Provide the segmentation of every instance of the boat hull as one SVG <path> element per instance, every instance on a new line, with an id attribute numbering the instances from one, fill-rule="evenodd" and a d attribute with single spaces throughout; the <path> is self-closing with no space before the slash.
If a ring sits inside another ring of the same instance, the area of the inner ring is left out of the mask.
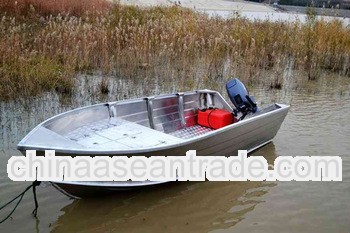
<path id="1" fill-rule="evenodd" d="M 251 150 L 260 147 L 273 139 L 277 133 L 288 112 L 289 106 L 285 106 L 270 112 L 267 114 L 263 114 L 215 131 L 196 140 L 191 140 L 185 143 L 162 149 L 155 150 L 151 149 L 133 153 L 128 153 L 108 151 L 104 153 L 100 151 L 91 151 L 83 153 L 75 151 L 62 152 L 56 149 L 56 156 L 78 156 L 82 155 L 87 156 L 146 156 L 185 156 L 187 151 L 192 150 L 196 150 L 198 156 L 230 156 L 237 155 L 238 150 Z"/>
<path id="2" fill-rule="evenodd" d="M 78 199 L 85 198 L 89 198 L 99 196 L 108 195 L 112 194 L 116 192 L 126 192 L 138 190 L 138 189 L 151 188 L 155 186 L 163 185 L 170 182 L 166 181 L 160 182 L 152 182 L 148 181 L 140 182 L 83 182 L 68 182 L 63 181 L 59 182 L 51 182 L 52 184 L 57 190 L 71 198 Z M 271 140 L 268 140 L 254 147 L 248 149 L 248 153 L 260 148 L 271 142 Z"/>
<path id="3" fill-rule="evenodd" d="M 196 150 L 197 156 L 235 156 L 239 150 L 246 150 L 250 152 L 270 142 L 276 135 L 289 110 L 289 105 L 274 104 L 235 123 L 216 130 L 205 128 L 197 124 L 197 112 L 208 103 L 215 103 L 215 107 L 233 111 L 229 105 L 219 93 L 208 90 L 200 91 L 167 95 L 154 98 L 148 98 L 119 102 L 100 104 L 77 109 L 60 114 L 43 122 L 35 128 L 18 144 L 17 148 L 24 154 L 26 150 L 36 150 L 38 155 L 44 155 L 45 150 L 55 150 L 56 156 L 142 156 L 146 157 L 155 156 L 185 156 L 189 150 Z M 73 197 L 83 197 L 98 193 L 109 193 L 114 191 L 127 190 L 160 184 L 165 182 L 51 182 L 55 187 L 64 193 Z M 211 96 L 211 101 L 205 101 L 204 96 Z M 197 128 L 206 132 L 196 132 Z"/>
<path id="4" fill-rule="evenodd" d="M 176 156 L 183 155 L 189 150 L 197 150 L 197 155 L 203 156 L 208 155 L 224 156 L 231 155 L 237 155 L 237 151 L 241 149 L 245 149 L 251 152 L 269 143 L 274 137 L 278 131 L 287 113 L 288 108 L 284 111 L 281 111 L 269 117 L 264 117 L 257 121 L 252 121 L 239 127 L 226 131 L 221 134 L 210 137 L 205 140 L 189 144 L 182 147 L 160 151 L 156 151 L 147 153 L 135 154 L 135 156 L 148 156 L 152 155 L 156 156 L 167 155 L 167 156 L 172 155 Z M 77 183 L 71 182 L 52 182 L 54 187 L 63 193 L 71 197 L 76 198 L 90 197 L 92 196 L 109 194 L 118 191 L 128 191 L 161 184 L 166 182 L 151 182 L 135 183 L 132 185 L 125 183 L 112 182 L 102 185 L 98 182 L 92 182 L 93 186 L 90 182 L 81 182 Z M 69 154 L 60 154 L 64 156 Z M 119 154 L 114 156 L 120 156 Z"/>
<path id="5" fill-rule="evenodd" d="M 71 198 L 77 199 L 93 197 L 97 196 L 108 195 L 117 192 L 123 192 L 134 191 L 139 189 L 150 188 L 168 183 L 170 182 L 153 182 L 147 181 L 149 182 L 50 182 L 57 190 Z"/>

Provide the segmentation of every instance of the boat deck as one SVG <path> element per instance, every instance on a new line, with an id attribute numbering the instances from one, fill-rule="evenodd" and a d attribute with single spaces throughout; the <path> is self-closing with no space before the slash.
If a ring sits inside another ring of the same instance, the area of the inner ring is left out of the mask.
<path id="1" fill-rule="evenodd" d="M 212 131 L 211 129 L 197 125 L 181 129 L 168 134 L 131 122 L 118 118 L 111 118 L 92 123 L 78 128 L 64 135 L 67 138 L 87 148 L 133 149 L 134 148 L 144 148 L 161 146 L 175 144 L 183 141 Z"/>
<path id="2" fill-rule="evenodd" d="M 189 139 L 205 134 L 214 130 L 214 129 L 209 128 L 198 125 L 194 125 L 196 126 L 187 127 L 183 129 L 178 130 L 172 133 L 169 134 L 171 135 L 180 138 L 185 139 Z"/>

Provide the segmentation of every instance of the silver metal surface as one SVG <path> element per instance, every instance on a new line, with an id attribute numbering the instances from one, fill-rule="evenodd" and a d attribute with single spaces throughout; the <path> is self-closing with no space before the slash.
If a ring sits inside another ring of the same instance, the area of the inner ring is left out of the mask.
<path id="1" fill-rule="evenodd" d="M 152 186 L 157 185 L 168 183 L 167 181 L 160 182 L 156 181 L 136 181 L 120 182 L 116 181 L 106 182 L 98 182 L 100 181 L 92 182 L 67 182 L 64 181 L 60 182 L 51 182 L 54 187 L 61 192 L 66 195 L 72 198 L 79 199 L 85 197 L 89 197 L 96 196 L 102 194 L 106 194 L 117 191 L 128 191 Z"/>
<path id="2" fill-rule="evenodd" d="M 183 98 L 184 94 L 182 93 L 178 93 L 178 110 L 180 117 L 180 119 L 182 127 L 186 127 L 186 122 L 184 114 L 184 102 Z"/>
<path id="3" fill-rule="evenodd" d="M 214 107 L 221 108 L 232 111 L 230 106 L 219 93 L 207 90 L 187 92 L 180 95 L 174 94 L 94 105 L 66 112 L 49 119 L 35 127 L 17 146 L 23 153 L 27 150 L 31 149 L 41 153 L 45 150 L 55 150 L 57 156 L 76 156 L 81 155 L 94 156 L 98 155 L 119 156 L 127 155 L 138 156 L 184 156 L 188 150 L 196 150 L 198 156 L 214 155 L 219 156 L 236 155 L 238 149 L 254 150 L 271 141 L 276 134 L 288 112 L 289 106 L 281 104 L 275 104 L 263 109 L 257 113 L 248 116 L 243 120 L 220 129 L 214 130 L 197 125 L 197 113 L 199 108 L 208 104 L 212 103 Z M 91 192 L 118 190 L 144 186 L 158 183 L 126 183 L 86 182 L 76 183 L 63 182 L 54 184 L 57 188 L 74 196 L 81 196 Z M 209 92 L 211 97 L 209 101 L 205 98 Z"/>
<path id="4" fill-rule="evenodd" d="M 213 99 L 212 98 L 212 94 L 210 93 L 206 93 L 206 98 L 207 108 L 213 108 L 214 106 Z"/>
<path id="5" fill-rule="evenodd" d="M 150 148 L 170 144 L 175 144 L 183 140 L 167 134 L 153 130 L 147 127 L 118 118 L 111 118 L 107 120 L 103 120 L 86 125 L 68 133 L 64 136 L 69 139 L 75 141 L 79 144 L 87 148 L 117 148 L 121 149 L 142 148 Z"/>
<path id="6" fill-rule="evenodd" d="M 197 150 L 197 154 L 204 155 L 223 155 L 241 149 L 249 149 L 260 145 L 272 139 L 276 134 L 288 111 L 289 105 L 275 104 L 256 113 L 237 123 L 215 130 L 205 130 L 197 126 L 196 121 L 198 109 L 201 105 L 201 95 L 211 94 L 215 107 L 233 110 L 219 93 L 206 90 L 187 92 L 183 93 L 183 113 L 185 120 L 186 128 L 181 122 L 178 94 L 172 94 L 152 97 L 153 119 L 155 129 L 151 129 L 148 115 L 146 98 L 100 104 L 74 110 L 58 115 L 42 123 L 32 130 L 18 145 L 18 149 L 22 151 L 30 149 L 41 151 L 48 149 L 55 150 L 57 155 L 107 155 L 111 156 L 126 155 L 156 156 L 161 155 L 183 155 L 189 150 Z"/>
<path id="7" fill-rule="evenodd" d="M 153 109 L 153 99 L 155 98 L 151 97 L 148 97 L 147 99 L 146 97 L 147 109 L 149 124 L 151 129 L 154 129 L 154 124 Z"/>
<path id="8" fill-rule="evenodd" d="M 212 129 L 198 125 L 193 126 L 189 127 L 173 132 L 174 133 L 170 133 L 170 135 L 180 138 L 185 139 L 190 139 L 207 133 L 213 131 L 213 129 Z"/>

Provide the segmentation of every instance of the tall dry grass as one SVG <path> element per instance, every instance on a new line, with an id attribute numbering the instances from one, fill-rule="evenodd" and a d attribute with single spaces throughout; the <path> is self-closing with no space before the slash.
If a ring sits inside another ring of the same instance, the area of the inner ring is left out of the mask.
<path id="1" fill-rule="evenodd" d="M 296 22 L 292 23 L 282 22 L 257 21 L 253 22 L 239 17 L 228 19 L 213 18 L 177 7 L 163 8 L 159 7 L 143 9 L 137 7 L 116 5 L 111 8 L 99 8 L 96 12 L 105 9 L 104 14 L 84 14 L 85 6 L 73 14 L 69 7 L 56 9 L 56 5 L 48 5 L 50 10 L 36 10 L 35 5 L 20 11 L 15 8 L 10 8 L 6 11 L 1 11 L 0 32 L 0 98 L 7 99 L 22 94 L 32 95 L 45 90 L 56 90 L 67 93 L 73 85 L 75 74 L 81 72 L 92 72 L 97 71 L 125 78 L 150 79 L 155 78 L 185 81 L 192 85 L 201 80 L 222 80 L 232 75 L 251 82 L 259 81 L 268 74 L 272 77 L 271 86 L 277 88 L 281 86 L 285 69 L 304 70 L 310 80 L 316 79 L 322 69 L 349 75 L 350 67 L 349 59 L 350 51 L 350 29 L 338 21 L 327 22 L 317 21 L 312 17 L 305 23 Z M 28 21 L 21 19 L 31 17 Z"/>
<path id="2" fill-rule="evenodd" d="M 46 16 L 62 14 L 66 15 L 77 16 L 81 17 L 88 14 L 104 13 L 111 9 L 112 4 L 104 0 L 0 0 L 0 11 L 11 16 L 20 17 L 26 17 L 30 15 L 36 14 L 42 16 Z"/>

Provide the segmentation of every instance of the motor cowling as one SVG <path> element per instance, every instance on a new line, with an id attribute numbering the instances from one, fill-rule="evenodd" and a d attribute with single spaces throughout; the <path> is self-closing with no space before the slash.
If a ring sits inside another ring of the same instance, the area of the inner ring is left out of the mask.
<path id="1" fill-rule="evenodd" d="M 226 87 L 228 95 L 230 99 L 236 108 L 236 115 L 239 111 L 242 115 L 241 119 L 243 119 L 246 115 L 250 113 L 254 113 L 258 111 L 258 108 L 255 100 L 253 96 L 249 96 L 249 94 L 246 88 L 242 82 L 237 78 L 235 78 L 227 82 Z"/>

